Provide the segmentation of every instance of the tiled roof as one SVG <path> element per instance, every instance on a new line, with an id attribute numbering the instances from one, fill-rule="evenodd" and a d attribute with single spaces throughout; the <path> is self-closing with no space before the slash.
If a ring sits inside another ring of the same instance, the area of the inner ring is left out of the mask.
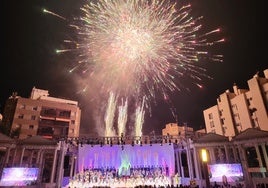
<path id="1" fill-rule="evenodd" d="M 10 142 L 10 143 L 15 141 L 11 138 L 1 133 L 0 134 L 0 141 L 1 143 L 6 142 L 4 143 L 9 142 Z"/>
<path id="2" fill-rule="evenodd" d="M 238 135 L 233 138 L 233 141 L 238 141 L 247 140 L 261 138 L 267 138 L 268 140 L 268 131 L 261 130 L 254 128 L 250 128 L 246 129 L 246 130 L 242 132 Z"/>
<path id="3" fill-rule="evenodd" d="M 33 136 L 28 138 L 27 138 L 20 141 L 20 144 L 37 145 L 55 145 L 58 143 L 54 140 L 44 138 L 41 136 Z"/>
<path id="4" fill-rule="evenodd" d="M 202 143 L 217 142 L 226 142 L 230 141 L 228 139 L 228 137 L 227 137 L 213 133 L 208 133 L 204 135 L 199 138 L 194 142 L 198 143 Z"/>

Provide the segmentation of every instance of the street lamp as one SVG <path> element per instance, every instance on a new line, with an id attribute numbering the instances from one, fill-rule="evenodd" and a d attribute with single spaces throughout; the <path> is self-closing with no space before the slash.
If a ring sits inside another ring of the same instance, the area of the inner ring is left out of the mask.
<path id="1" fill-rule="evenodd" d="M 203 167 L 205 180 L 206 182 L 206 188 L 209 188 L 210 187 L 210 183 L 208 173 L 208 165 L 207 167 L 208 157 L 207 150 L 205 149 L 201 149 L 201 156 Z"/>

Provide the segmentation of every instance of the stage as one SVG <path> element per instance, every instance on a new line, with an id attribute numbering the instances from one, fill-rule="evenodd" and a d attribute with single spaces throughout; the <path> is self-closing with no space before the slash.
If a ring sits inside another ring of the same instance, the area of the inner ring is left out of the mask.
<path id="1" fill-rule="evenodd" d="M 142 185 L 153 186 L 162 186 L 166 187 L 169 185 L 179 185 L 180 179 L 175 173 L 175 160 L 173 143 L 168 143 L 162 144 L 159 143 L 155 144 L 151 144 L 107 145 L 96 145 L 84 144 L 79 146 L 78 150 L 77 171 L 73 177 L 69 179 L 68 185 L 65 187 L 93 187 L 97 186 L 120 187 L 134 187 Z"/>

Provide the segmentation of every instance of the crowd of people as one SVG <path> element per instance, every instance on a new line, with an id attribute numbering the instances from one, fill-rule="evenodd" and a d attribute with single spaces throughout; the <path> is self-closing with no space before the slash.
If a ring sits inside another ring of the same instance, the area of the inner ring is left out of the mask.
<path id="1" fill-rule="evenodd" d="M 103 169 L 105 168 L 97 169 L 86 169 L 74 175 L 73 179 L 70 179 L 68 187 L 72 188 L 83 187 L 85 188 L 97 186 L 120 187 L 134 187 L 142 185 L 151 186 L 155 186 L 159 187 L 162 186 L 166 187 L 171 184 L 171 180 L 167 173 L 167 169 L 159 167 L 141 168 L 129 168 L 128 173 L 124 172 L 123 175 L 119 173 L 120 169 L 111 168 Z"/>
<path id="2" fill-rule="evenodd" d="M 194 188 L 199 188 L 198 184 L 194 186 L 192 185 L 182 185 L 180 178 L 177 173 L 171 177 L 168 174 L 168 168 L 158 167 L 127 167 L 127 171 L 124 166 L 122 169 L 110 168 L 98 168 L 86 169 L 76 174 L 69 180 L 69 184 L 65 187 L 70 188 L 114 188 L 118 187 L 137 188 L 191 188 L 196 187 Z M 232 185 L 228 184 L 224 185 L 225 184 L 219 184 L 216 182 L 212 182 L 208 188 L 243 188 L 243 184 Z M 205 186 L 201 188 L 206 188 Z"/>

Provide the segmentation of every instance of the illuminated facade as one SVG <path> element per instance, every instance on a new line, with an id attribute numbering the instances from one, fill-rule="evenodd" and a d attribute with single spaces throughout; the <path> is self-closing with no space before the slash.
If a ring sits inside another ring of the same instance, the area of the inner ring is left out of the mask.
<path id="1" fill-rule="evenodd" d="M 235 181 L 235 177 L 231 178 L 228 178 L 228 183 L 232 185 L 231 181 L 239 183 L 243 184 L 243 187 L 249 188 L 266 187 L 268 186 L 268 131 L 264 131 L 254 128 L 250 128 L 244 131 L 243 131 L 233 138 L 230 142 L 229 138 L 224 136 L 213 133 L 209 133 L 200 138 L 196 140 L 193 144 L 194 151 L 198 154 L 195 159 L 196 159 L 196 168 L 198 172 L 199 170 L 200 179 L 205 179 L 204 167 L 202 167 L 201 155 L 204 148 L 207 152 L 208 156 L 206 164 L 210 166 L 215 166 L 223 164 L 228 165 L 239 164 L 243 173 L 242 177 L 239 178 Z M 212 184 L 216 181 L 215 177 L 217 174 L 211 174 L 210 183 Z M 222 185 L 224 183 L 221 175 L 217 181 L 218 184 Z M 221 171 L 224 172 L 224 168 L 218 169 L 217 173 Z M 233 172 L 237 170 L 234 169 Z"/>
<path id="2" fill-rule="evenodd" d="M 235 181 L 227 175 L 228 184 L 234 185 L 238 182 L 242 184 L 246 188 L 256 188 L 258 184 L 268 185 L 268 131 L 251 128 L 239 131 L 230 141 L 230 136 L 225 136 L 222 134 L 216 134 L 211 131 L 207 134 L 195 133 L 192 128 L 186 125 L 180 126 L 176 123 L 167 124 L 162 131 L 162 135 L 145 135 L 140 137 L 124 135 L 120 137 L 81 137 L 74 131 L 69 132 L 73 125 L 69 124 L 69 128 L 65 129 L 65 122 L 80 122 L 80 110 L 75 101 L 72 101 L 49 97 L 47 91 L 34 88 L 29 100 L 13 95 L 8 101 L 5 110 L 3 123 L 7 124 L 10 121 L 11 129 L 14 133 L 16 129 L 16 125 L 21 124 L 21 130 L 17 138 L 13 139 L 0 134 L 0 175 L 5 169 L 22 168 L 38 168 L 39 172 L 37 179 L 35 182 L 35 187 L 45 186 L 46 187 L 63 187 L 71 181 L 75 185 L 81 183 L 78 177 L 88 177 L 83 173 L 93 170 L 99 170 L 107 172 L 114 168 L 118 171 L 124 167 L 129 168 L 125 164 L 133 164 L 133 169 L 139 171 L 145 168 L 149 168 L 153 171 L 165 167 L 168 179 L 168 183 L 176 186 L 180 184 L 185 185 L 199 185 L 201 188 L 209 183 L 213 184 L 216 178 L 218 184 L 223 185 L 223 181 L 222 176 L 214 177 L 215 173 L 210 180 L 206 170 L 207 164 L 212 168 L 218 165 L 223 166 L 241 167 L 242 174 Z M 206 163 L 202 162 L 202 152 L 207 151 L 207 158 Z M 232 104 L 244 101 L 240 97 L 232 99 Z M 36 130 L 35 134 L 28 131 L 29 125 L 33 125 Z M 48 130 L 39 128 L 51 127 L 53 121 L 56 126 Z M 227 104 L 220 104 L 221 108 L 227 108 Z M 74 114 L 79 115 L 79 119 L 72 118 Z M 266 91 L 267 84 L 261 87 Z M 256 91 L 250 96 L 257 96 Z M 31 117 L 34 116 L 38 117 L 38 121 Z M 242 106 L 237 109 L 242 114 L 241 110 Z M 163 181 L 153 182 L 158 183 Z"/>
<path id="3" fill-rule="evenodd" d="M 249 89 L 240 89 L 235 84 L 233 87 L 233 93 L 227 90 L 219 96 L 217 100 L 217 104 L 203 111 L 204 118 L 206 126 L 207 133 L 211 133 L 210 132 L 226 136 L 230 139 L 239 133 L 249 128 L 259 128 L 257 129 L 268 131 L 268 118 L 267 114 L 268 104 L 268 69 L 263 71 L 265 77 L 260 77 L 257 73 L 254 77 L 247 81 Z"/>
<path id="4" fill-rule="evenodd" d="M 129 168 L 127 172 L 143 170 L 145 168 L 151 172 L 161 168 L 168 180 L 169 185 L 187 185 L 192 184 L 202 187 L 209 183 L 213 184 L 215 179 L 219 185 L 223 185 L 222 174 L 219 173 L 223 171 L 230 185 L 243 184 L 245 188 L 256 188 L 258 184 L 268 184 L 267 172 L 268 166 L 268 131 L 264 131 L 252 128 L 239 134 L 231 141 L 225 136 L 209 133 L 198 138 L 188 139 L 178 136 L 169 136 L 169 140 L 174 140 L 174 142 L 165 141 L 167 137 L 162 135 L 144 136 L 143 140 L 148 139 L 146 143 L 141 143 L 139 137 L 133 137 L 129 136 L 121 137 L 101 137 L 63 138 L 58 140 L 46 139 L 41 136 L 35 136 L 23 139 L 12 139 L 4 135 L 0 134 L 0 168 L 0 175 L 3 169 L 26 168 L 38 168 L 39 174 L 35 183 L 37 188 L 44 185 L 47 187 L 65 187 L 71 180 L 75 185 L 83 182 L 76 178 L 83 176 L 84 172 L 95 170 L 108 171 L 115 169 L 117 173 L 124 168 Z M 215 170 L 218 165 L 222 170 L 217 170 L 217 174 L 212 174 L 209 178 L 205 172 L 206 164 Z M 205 149 L 207 152 L 207 158 L 204 165 L 202 155 Z M 225 167 L 231 167 L 228 171 L 224 171 Z M 99 182 L 91 182 L 93 186 Z M 233 174 L 237 170 L 240 174 Z M 123 175 L 121 180 L 126 180 Z M 134 187 L 133 185 L 124 187 Z"/>

